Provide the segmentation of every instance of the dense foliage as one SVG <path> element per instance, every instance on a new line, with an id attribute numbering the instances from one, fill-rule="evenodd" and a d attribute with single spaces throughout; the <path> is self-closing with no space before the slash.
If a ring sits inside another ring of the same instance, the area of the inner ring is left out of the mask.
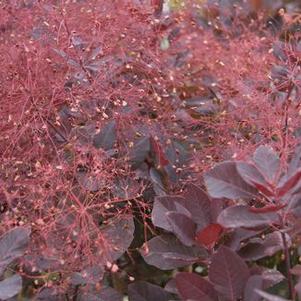
<path id="1" fill-rule="evenodd" d="M 0 156 L 0 300 L 27 300 L 120 301 L 127 297 L 131 301 L 145 301 L 198 300 L 211 301 L 301 300 L 300 230 L 301 222 L 301 106 L 301 27 L 298 1 L 193 0 L 179 1 L 145 0 L 9 0 L 0 2 Z"/>

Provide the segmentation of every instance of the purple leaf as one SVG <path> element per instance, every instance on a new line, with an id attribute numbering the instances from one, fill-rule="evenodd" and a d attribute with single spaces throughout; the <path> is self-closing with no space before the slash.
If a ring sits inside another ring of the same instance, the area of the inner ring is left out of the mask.
<path id="1" fill-rule="evenodd" d="M 244 180 L 238 172 L 236 166 L 235 162 L 226 161 L 222 163 L 218 164 L 211 170 L 206 173 L 204 177 L 205 183 L 210 196 L 217 198 L 239 199 L 240 198 L 247 199 L 251 199 L 255 197 L 257 193 L 256 189 L 244 181 Z"/>
<path id="2" fill-rule="evenodd" d="M 255 288 L 255 292 L 260 296 L 264 298 L 266 299 L 264 300 L 271 301 L 290 301 L 290 300 L 274 295 L 268 293 L 261 290 Z"/>
<path id="3" fill-rule="evenodd" d="M 171 278 L 173 279 L 170 279 L 167 283 L 164 288 L 164 290 L 173 294 L 174 294 L 178 295 L 178 291 L 176 286 L 176 282 L 175 278 Z"/>
<path id="4" fill-rule="evenodd" d="M 209 270 L 209 277 L 210 281 L 214 284 L 215 289 L 228 298 L 232 301 L 236 301 L 238 299 L 242 296 L 245 285 L 249 276 L 249 272 L 248 267 L 244 261 L 233 251 L 227 247 L 223 246 L 212 256 L 212 261 Z"/>
<path id="5" fill-rule="evenodd" d="M 22 288 L 22 278 L 18 275 L 14 275 L 10 277 L 5 279 L 2 281 L 0 281 L 0 299 L 2 300 L 6 300 L 13 297 L 14 296 L 20 292 Z"/>
<path id="6" fill-rule="evenodd" d="M 72 274 L 71 279 L 72 286 L 73 285 L 78 285 L 95 284 L 99 282 L 102 278 L 104 273 L 104 269 L 101 265 L 99 266 L 93 266 L 86 268 L 80 272 L 76 272 Z"/>
<path id="7" fill-rule="evenodd" d="M 189 218 L 190 214 L 189 211 L 183 206 L 185 206 L 185 202 L 184 198 L 176 196 L 162 196 L 164 197 L 159 197 L 155 198 L 155 200 L 152 212 L 152 221 L 155 226 L 166 230 L 172 232 L 173 229 L 167 218 L 166 214 L 169 212 L 175 212 L 183 214 L 188 216 Z"/>
<path id="8" fill-rule="evenodd" d="M 246 286 L 244 290 L 244 300 L 247 301 L 261 301 L 261 297 L 256 293 L 255 288 L 258 289 L 262 289 L 263 287 L 263 277 L 262 279 L 261 275 L 253 275 L 251 276 L 250 276 L 246 284 Z"/>
<path id="9" fill-rule="evenodd" d="M 261 191 L 261 192 L 267 196 L 273 196 L 273 192 L 269 184 L 262 175 L 256 167 L 256 166 L 243 162 L 237 162 L 236 164 L 238 172 L 247 183 Z"/>
<path id="10" fill-rule="evenodd" d="M 301 178 L 301 169 L 298 169 L 295 174 L 290 177 L 290 178 L 286 180 L 286 182 L 279 187 L 277 187 L 277 189 L 276 193 L 278 197 L 282 197 L 283 196 L 296 186 L 299 182 Z"/>
<path id="11" fill-rule="evenodd" d="M 195 185 L 194 184 L 190 184 L 186 186 L 186 191 L 184 195 L 185 201 L 185 208 L 187 208 L 191 214 L 191 217 L 194 222 L 198 225 L 198 229 L 200 229 L 207 226 L 207 225 L 213 221 L 212 219 L 211 206 L 211 200 L 205 191 L 204 191 Z"/>
<path id="12" fill-rule="evenodd" d="M 162 288 L 156 285 L 151 284 L 143 281 L 139 281 L 134 283 L 133 283 L 128 286 L 128 291 L 129 301 L 169 301 L 171 298 L 171 294 L 166 291 Z"/>
<path id="13" fill-rule="evenodd" d="M 79 297 L 76 299 L 79 301 L 122 301 L 123 299 L 122 295 L 116 290 L 110 287 L 106 287 L 99 291 L 91 289 L 93 290 L 86 292 L 84 292 L 80 293 Z"/>
<path id="14" fill-rule="evenodd" d="M 278 173 L 280 166 L 280 161 L 278 156 L 274 151 L 273 149 L 267 146 L 261 146 L 256 149 L 256 150 L 253 156 L 253 160 L 255 164 L 258 169 L 269 183 L 275 183 Z"/>
<path id="15" fill-rule="evenodd" d="M 107 124 L 104 127 L 99 133 L 94 136 L 93 140 L 93 144 L 97 149 L 101 148 L 106 151 L 111 149 L 113 148 L 116 141 L 116 123 L 113 119 L 113 121 L 111 121 Z"/>
<path id="16" fill-rule="evenodd" d="M 17 227 L 5 233 L 0 239 L 0 276 L 8 265 L 17 258 L 23 255 L 28 245 L 30 239 L 30 235 L 31 231 L 30 228 L 24 227 Z"/>
<path id="17" fill-rule="evenodd" d="M 262 274 L 260 275 L 254 275 L 250 276 L 247 282 L 244 292 L 244 301 L 261 301 L 262 297 L 257 293 L 255 289 L 261 290 L 266 289 L 276 284 L 285 279 L 285 278 L 280 272 L 273 270 L 264 270 Z"/>
<path id="18" fill-rule="evenodd" d="M 135 230 L 133 218 L 132 216 L 123 216 L 122 219 L 118 219 L 107 225 L 102 229 L 103 238 L 107 246 L 105 250 L 107 254 L 107 260 L 112 261 L 116 260 L 127 250 L 131 243 L 134 237 L 134 230 Z"/>
<path id="19" fill-rule="evenodd" d="M 195 224 L 190 218 L 183 214 L 175 212 L 168 212 L 166 215 L 167 219 L 171 226 L 172 230 L 172 231 L 184 245 L 188 246 L 192 246 L 194 243 L 194 238 L 196 229 L 196 225 Z"/>
<path id="20" fill-rule="evenodd" d="M 278 215 L 275 213 L 257 213 L 251 212 L 248 206 L 239 205 L 235 206 L 229 207 L 222 211 L 218 217 L 217 222 L 226 228 L 236 228 L 240 227 L 253 228 L 270 225 L 278 221 Z"/>
<path id="21" fill-rule="evenodd" d="M 175 280 L 176 280 L 177 289 L 181 298 L 185 301 L 188 300 L 195 301 L 199 300 L 206 301 L 213 301 L 218 300 L 217 294 L 212 284 L 207 280 L 202 277 L 197 275 L 197 274 L 185 272 L 177 273 Z"/>
<path id="22" fill-rule="evenodd" d="M 65 301 L 65 296 L 64 294 L 59 292 L 59 289 L 55 288 L 50 288 L 46 287 L 41 290 L 40 290 L 37 295 L 36 298 L 37 301 Z M 87 301 L 88 301 L 88 299 L 84 300 Z"/>
<path id="23" fill-rule="evenodd" d="M 132 150 L 130 154 L 130 161 L 134 169 L 140 166 L 145 160 L 149 155 L 151 149 L 150 138 L 148 137 L 143 137 L 137 141 Z"/>
<path id="24" fill-rule="evenodd" d="M 254 238 L 250 240 L 246 245 L 242 247 L 239 251 L 240 256 L 246 260 L 257 260 L 269 256 L 273 256 L 277 252 L 284 249 L 282 235 L 279 231 L 277 232 L 273 232 L 266 235 L 264 239 L 260 238 Z M 286 241 L 289 248 L 292 243 L 290 238 L 288 234 L 286 234 Z"/>
<path id="25" fill-rule="evenodd" d="M 143 245 L 140 252 L 144 259 L 147 263 L 156 267 L 162 270 L 168 270 L 173 269 L 179 267 L 183 267 L 196 262 L 203 259 L 207 257 L 207 253 L 205 249 L 198 247 L 188 247 L 181 244 L 179 240 L 172 235 L 161 235 L 153 238 Z"/>
<path id="26" fill-rule="evenodd" d="M 261 275 L 264 281 L 264 289 L 266 289 L 273 286 L 277 284 L 285 279 L 284 275 L 282 274 L 278 271 L 273 269 L 265 269 L 262 273 Z"/>

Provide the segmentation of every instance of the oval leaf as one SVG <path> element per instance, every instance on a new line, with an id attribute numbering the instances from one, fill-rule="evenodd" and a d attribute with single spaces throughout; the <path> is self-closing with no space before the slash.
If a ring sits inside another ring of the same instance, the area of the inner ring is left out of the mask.
<path id="1" fill-rule="evenodd" d="M 218 217 L 217 222 L 221 225 L 226 228 L 236 228 L 241 227 L 252 228 L 270 225 L 278 221 L 278 215 L 272 212 L 266 213 L 257 213 L 251 212 L 248 206 L 240 205 L 229 207 L 222 211 Z"/>
<path id="2" fill-rule="evenodd" d="M 12 277 L 5 279 L 2 281 L 0 281 L 0 299 L 2 300 L 6 300 L 16 295 L 21 291 L 22 287 L 22 278 L 18 275 L 13 275 Z"/>
<path id="3" fill-rule="evenodd" d="M 196 274 L 192 273 L 185 272 L 181 272 L 177 274 L 175 279 L 178 292 L 182 299 L 183 300 L 192 300 L 213 301 L 218 300 L 216 291 L 211 283 L 202 277 Z"/>
<path id="4" fill-rule="evenodd" d="M 0 239 L 0 276 L 6 267 L 14 260 L 19 257 L 23 255 L 28 245 L 30 239 L 30 235 L 31 231 L 30 228 L 24 227 L 19 227 L 11 230 L 4 234 Z"/>
<path id="5" fill-rule="evenodd" d="M 221 198 L 236 199 L 240 198 L 247 199 L 251 199 L 255 197 L 257 193 L 256 189 L 244 181 L 244 180 L 238 172 L 236 166 L 235 162 L 226 161 L 222 163 L 218 164 L 211 170 L 206 173 L 205 174 L 204 178 L 207 189 L 210 195 L 215 198 Z"/>
<path id="6" fill-rule="evenodd" d="M 144 259 L 147 263 L 156 267 L 162 270 L 168 270 L 189 265 L 207 257 L 207 253 L 205 249 L 198 247 L 188 247 L 180 243 L 180 241 L 172 235 L 162 235 L 152 238 L 151 240 L 144 244 L 140 251 L 140 252 Z"/>
<path id="7" fill-rule="evenodd" d="M 169 212 L 166 214 L 167 218 L 167 219 L 171 226 L 172 230 L 172 231 L 184 245 L 188 246 L 192 246 L 194 243 L 194 238 L 196 229 L 196 225 L 195 224 L 190 218 L 183 214 L 175 212 Z"/>
<path id="8" fill-rule="evenodd" d="M 169 301 L 171 298 L 171 294 L 166 291 L 162 288 L 156 285 L 151 284 L 144 281 L 139 281 L 129 285 L 128 290 L 129 301 Z"/>
<path id="9" fill-rule="evenodd" d="M 215 289 L 217 290 L 227 298 L 233 301 L 235 301 L 242 296 L 245 285 L 249 277 L 249 272 L 248 267 L 244 261 L 233 251 L 229 247 L 222 246 L 212 257 L 212 261 L 209 270 L 209 277 L 210 281 L 214 284 Z"/>

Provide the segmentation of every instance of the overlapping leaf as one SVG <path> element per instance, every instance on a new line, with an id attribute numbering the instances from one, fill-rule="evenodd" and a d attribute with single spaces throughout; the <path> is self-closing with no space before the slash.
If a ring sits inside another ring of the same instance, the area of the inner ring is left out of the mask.
<path id="1" fill-rule="evenodd" d="M 216 290 L 231 301 L 235 301 L 241 297 L 243 293 L 246 283 L 249 277 L 249 272 L 248 267 L 244 261 L 233 251 L 227 247 L 223 246 L 212 256 L 212 261 L 209 270 L 209 280 L 213 283 Z"/>

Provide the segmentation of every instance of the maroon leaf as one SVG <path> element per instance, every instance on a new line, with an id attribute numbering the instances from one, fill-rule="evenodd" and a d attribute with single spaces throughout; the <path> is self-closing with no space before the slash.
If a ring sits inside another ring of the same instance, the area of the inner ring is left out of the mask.
<path id="1" fill-rule="evenodd" d="M 178 295 L 178 291 L 176 286 L 176 282 L 175 278 L 171 278 L 166 284 L 164 288 L 164 290 L 173 294 L 174 294 Z"/>
<path id="2" fill-rule="evenodd" d="M 129 301 L 169 301 L 171 298 L 171 294 L 169 293 L 159 286 L 148 283 L 144 281 L 140 281 L 133 283 L 128 286 L 128 291 Z"/>
<path id="3" fill-rule="evenodd" d="M 21 291 L 22 287 L 22 278 L 18 275 L 14 275 L 1 281 L 0 282 L 0 299 L 2 300 L 6 300 L 16 295 Z"/>
<path id="4" fill-rule="evenodd" d="M 183 206 L 185 206 L 185 202 L 184 198 L 175 196 L 162 196 L 164 197 L 159 197 L 155 198 L 155 201 L 153 206 L 152 215 L 152 221 L 155 226 L 166 230 L 171 232 L 174 230 L 173 229 L 166 217 L 168 212 L 175 212 L 183 214 L 188 216 L 189 218 L 190 214 L 189 211 Z"/>
<path id="5" fill-rule="evenodd" d="M 196 229 L 196 225 L 195 224 L 190 218 L 183 214 L 175 212 L 169 212 L 166 214 L 167 218 L 167 219 L 171 226 L 172 230 L 172 231 L 179 239 L 184 245 L 188 246 L 192 246 L 194 243 L 194 238 Z"/>
<path id="6" fill-rule="evenodd" d="M 213 248 L 215 244 L 216 244 L 220 237 L 223 232 L 223 228 L 221 225 L 213 223 L 214 224 L 210 224 L 206 227 L 197 233 L 195 239 L 197 242 L 203 245 L 207 248 Z"/>
<path id="7" fill-rule="evenodd" d="M 248 243 L 239 250 L 239 255 L 246 260 L 257 260 L 269 256 L 273 256 L 277 252 L 284 249 L 282 235 L 279 231 L 277 232 L 273 232 L 266 235 L 264 239 L 260 238 L 256 238 L 250 239 Z M 286 241 L 289 248 L 292 243 L 290 237 L 286 233 Z"/>
<path id="8" fill-rule="evenodd" d="M 144 259 L 147 263 L 156 267 L 162 270 L 166 270 L 173 269 L 179 267 L 183 267 L 196 262 L 207 257 L 207 252 L 203 249 L 199 247 L 189 247 L 185 246 L 177 239 L 172 235 L 163 235 L 152 238 L 151 240 L 144 244 L 140 251 L 140 252 Z"/>
<path id="9" fill-rule="evenodd" d="M 0 239 L 0 276 L 8 265 L 17 258 L 23 255 L 28 245 L 30 239 L 30 235 L 31 231 L 30 228 L 24 227 L 18 227 L 9 231 L 3 235 Z"/>
<path id="10" fill-rule="evenodd" d="M 239 173 L 246 182 L 260 191 L 267 196 L 273 196 L 274 194 L 272 190 L 273 187 L 267 182 L 263 176 L 255 166 L 248 163 L 242 162 L 237 162 L 237 169 Z"/>
<path id="11" fill-rule="evenodd" d="M 208 224 L 214 220 L 212 220 L 211 205 L 211 200 L 205 191 L 193 184 L 189 184 L 186 188 L 186 191 L 184 195 L 185 201 L 185 206 L 189 211 L 191 215 L 192 220 L 197 224 L 199 229 L 204 227 L 208 225 Z"/>
<path id="12" fill-rule="evenodd" d="M 255 292 L 260 296 L 264 298 L 266 299 L 264 300 L 271 301 L 290 301 L 290 300 L 274 295 L 268 293 L 258 289 L 255 289 Z"/>
<path id="13" fill-rule="evenodd" d="M 244 300 L 247 301 L 261 301 L 261 297 L 256 293 L 255 289 L 263 289 L 263 277 L 262 279 L 261 275 L 253 275 L 251 276 L 250 276 L 246 284 L 246 286 L 244 290 Z"/>
<path id="14" fill-rule="evenodd" d="M 131 243 L 134 237 L 134 230 L 135 230 L 133 218 L 132 216 L 123 216 L 122 219 L 119 218 L 113 221 L 102 229 L 102 233 L 103 239 L 107 247 L 106 251 L 107 255 L 107 260 L 112 261 L 116 260 L 127 250 Z"/>
<path id="15" fill-rule="evenodd" d="M 80 294 L 77 299 L 79 300 L 77 301 L 122 301 L 123 299 L 122 295 L 116 290 L 110 287 L 106 287 L 100 290 L 101 291 L 93 289 L 87 292 L 84 291 L 80 293 Z"/>
<path id="16" fill-rule="evenodd" d="M 212 256 L 212 261 L 209 270 L 209 277 L 210 281 L 214 284 L 215 289 L 232 301 L 235 301 L 241 297 L 243 293 L 246 283 L 249 277 L 249 272 L 248 267 L 244 261 L 233 251 L 227 247 L 223 246 Z"/>
<path id="17" fill-rule="evenodd" d="M 206 173 L 204 177 L 205 183 L 210 196 L 217 198 L 223 198 L 236 199 L 240 198 L 247 199 L 252 199 L 257 194 L 257 190 L 253 187 L 247 183 L 245 181 L 238 172 L 236 166 L 235 162 L 226 161 L 222 163 L 218 164 L 211 170 Z"/>
<path id="18" fill-rule="evenodd" d="M 285 278 L 280 272 L 273 270 L 264 270 L 262 274 L 260 275 L 254 275 L 250 276 L 247 282 L 244 292 L 244 301 L 261 301 L 262 297 L 257 293 L 255 289 L 261 290 L 266 289 L 276 284 L 285 279 Z"/>
<path id="19" fill-rule="evenodd" d="M 99 149 L 100 148 L 102 148 L 104 150 L 109 150 L 113 148 L 116 141 L 116 123 L 113 119 L 113 121 L 111 121 L 107 124 L 105 126 L 99 133 L 94 136 L 93 141 L 94 146 Z"/>
<path id="20" fill-rule="evenodd" d="M 278 221 L 278 215 L 272 212 L 266 213 L 255 213 L 250 211 L 250 207 L 241 205 L 229 207 L 222 211 L 218 217 L 217 222 L 221 225 L 226 228 L 236 228 L 240 227 L 253 228 L 263 226 L 270 225 Z"/>
<path id="21" fill-rule="evenodd" d="M 132 150 L 130 153 L 130 161 L 134 169 L 140 166 L 146 159 L 149 155 L 151 147 L 150 145 L 150 141 L 149 137 L 143 137 L 137 141 Z"/>
<path id="22" fill-rule="evenodd" d="M 261 146 L 256 149 L 256 150 L 253 156 L 253 160 L 257 167 L 264 177 L 269 183 L 275 183 L 277 177 L 280 166 L 280 161 L 278 156 L 274 151 L 273 149 L 267 146 Z"/>
<path id="23" fill-rule="evenodd" d="M 297 265 L 296 265 L 290 270 L 292 274 L 300 277 L 301 275 L 301 265 L 299 264 Z"/>
<path id="24" fill-rule="evenodd" d="M 176 275 L 175 279 L 176 281 L 177 289 L 181 298 L 185 301 L 187 300 L 196 301 L 200 300 L 205 301 L 213 301 L 218 300 L 217 294 L 213 286 L 210 282 L 198 275 L 193 273 L 181 272 Z"/>
<path id="25" fill-rule="evenodd" d="M 296 173 L 287 180 L 281 187 L 277 187 L 277 189 L 276 193 L 278 197 L 282 197 L 283 196 L 287 193 L 293 188 L 297 185 L 301 178 L 301 169 L 299 169 Z"/>

